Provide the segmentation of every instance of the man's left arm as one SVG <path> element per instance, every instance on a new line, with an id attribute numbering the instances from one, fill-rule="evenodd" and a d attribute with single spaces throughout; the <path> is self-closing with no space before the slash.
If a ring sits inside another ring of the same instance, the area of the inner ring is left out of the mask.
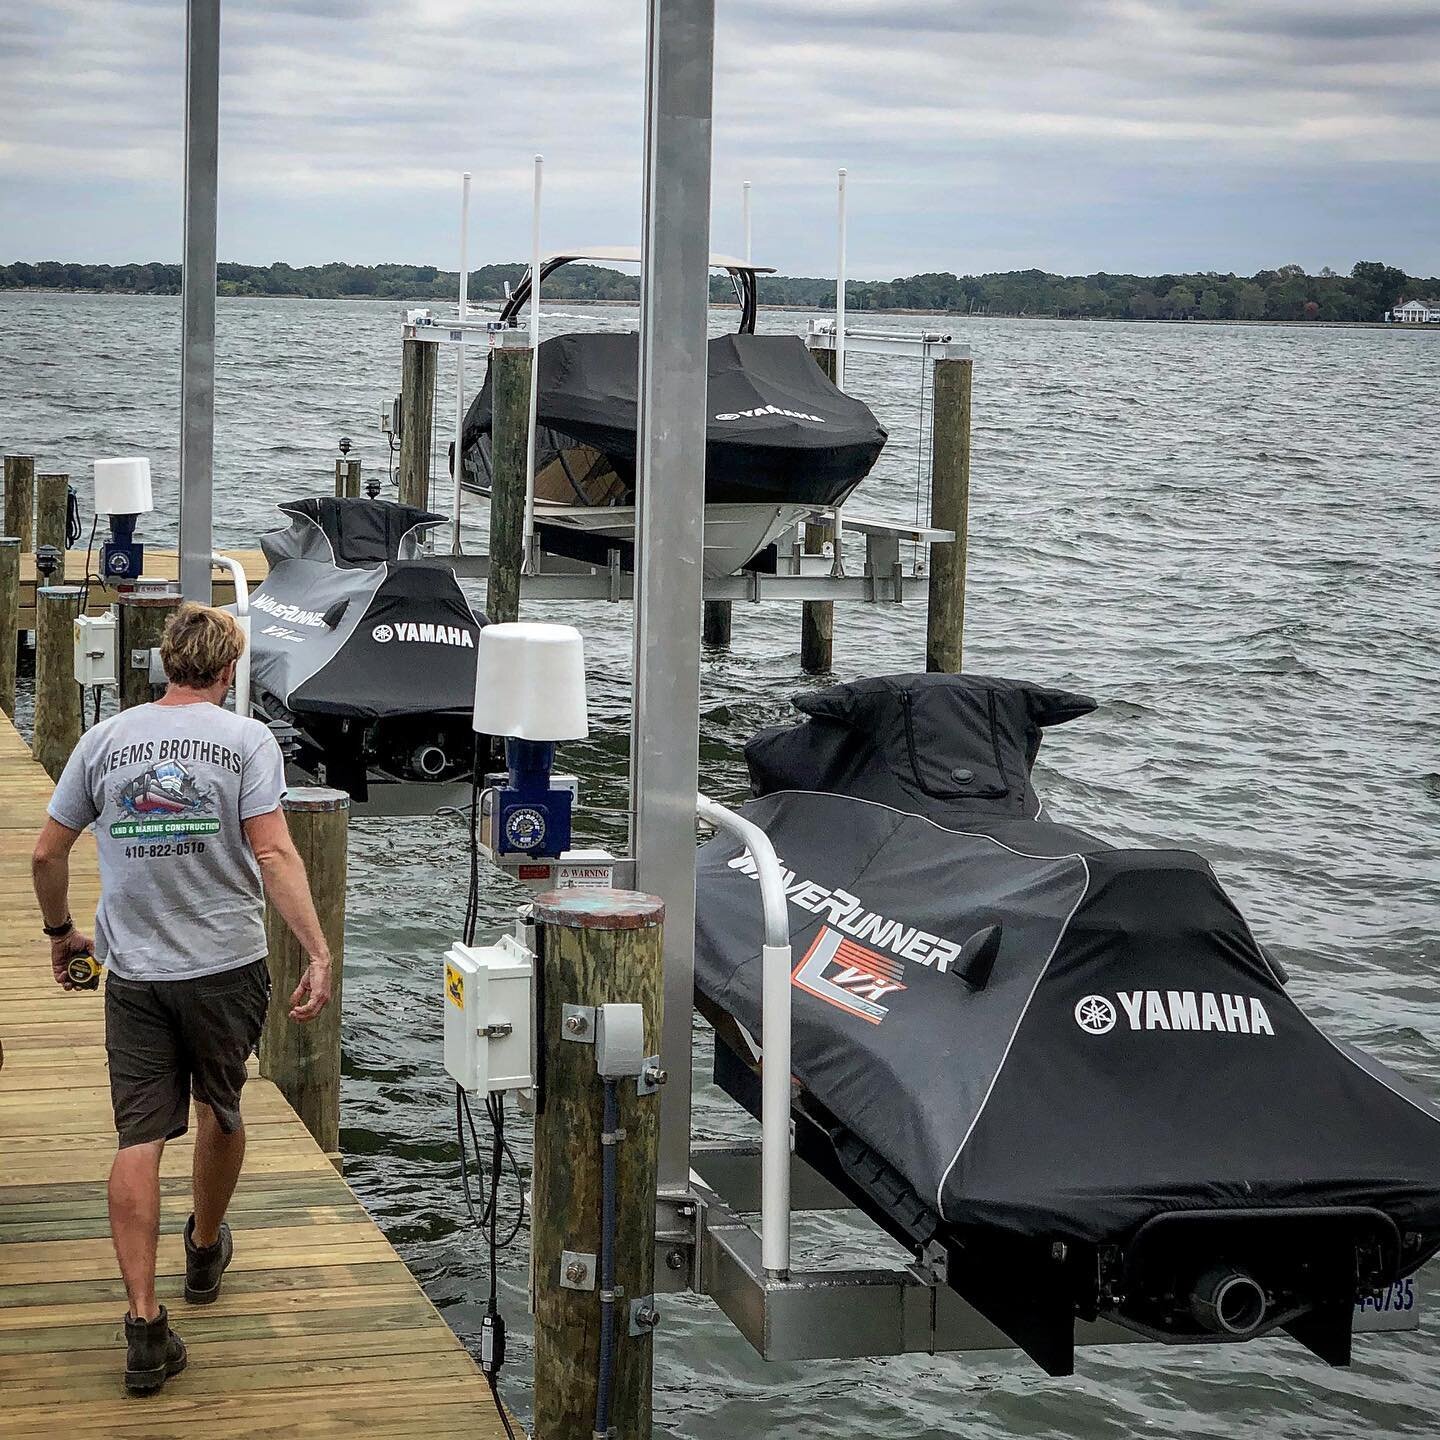
<path id="1" fill-rule="evenodd" d="M 49 816 L 37 840 L 32 857 L 32 872 L 34 887 L 46 930 L 58 930 L 71 920 L 68 900 L 70 852 L 81 834 Z M 66 989 L 75 988 L 67 973 L 67 962 L 72 955 L 92 953 L 93 943 L 91 938 L 72 925 L 66 933 L 50 937 L 51 964 L 56 981 Z"/>

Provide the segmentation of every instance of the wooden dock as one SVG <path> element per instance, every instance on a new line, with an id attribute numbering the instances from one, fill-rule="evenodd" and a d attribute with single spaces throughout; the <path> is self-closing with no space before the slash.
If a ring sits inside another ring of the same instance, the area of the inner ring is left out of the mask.
<path id="1" fill-rule="evenodd" d="M 273 1085 L 257 1078 L 245 1090 L 248 1156 L 231 1214 L 237 1252 L 219 1301 L 206 1309 L 187 1306 L 181 1295 L 183 1226 L 189 1211 L 190 1137 L 168 1144 L 163 1165 L 159 1295 L 190 1349 L 189 1367 L 153 1398 L 127 1398 L 122 1386 L 124 1293 L 110 1246 L 105 1181 L 115 1146 L 109 1107 L 100 994 L 62 992 L 53 982 L 30 885 L 29 856 L 52 786 L 12 725 L 0 719 L 0 1184 L 0 1437 L 195 1437 L 444 1437 L 483 1440 L 503 1434 L 486 1381 L 395 1252 Z M 77 920 L 86 925 L 98 895 L 93 841 L 86 835 L 72 856 L 72 903 Z"/>
<path id="2" fill-rule="evenodd" d="M 35 629 L 35 594 L 37 575 L 33 553 L 25 552 L 20 555 L 18 629 L 27 631 Z M 177 580 L 179 573 L 178 551 L 146 548 L 144 560 L 144 577 L 153 580 Z M 226 551 L 242 565 L 251 589 L 257 586 L 268 576 L 268 563 L 260 549 Z M 87 603 L 87 613 L 98 614 L 115 602 L 118 593 L 114 587 L 92 580 Z M 66 552 L 66 585 L 83 584 L 86 551 L 73 549 Z M 214 604 L 221 605 L 234 603 L 233 585 L 228 575 L 218 569 L 214 572 L 213 589 Z M 100 555 L 98 542 L 91 558 L 92 574 L 98 574 Z"/>

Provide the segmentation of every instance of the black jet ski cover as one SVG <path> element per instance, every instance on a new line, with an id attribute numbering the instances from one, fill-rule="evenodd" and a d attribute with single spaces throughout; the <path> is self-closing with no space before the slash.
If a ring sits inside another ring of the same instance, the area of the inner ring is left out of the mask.
<path id="1" fill-rule="evenodd" d="M 905 1180 L 943 1225 L 1108 1243 L 1173 1210 L 1369 1206 L 1411 1233 L 1407 1270 L 1440 1243 L 1440 1113 L 1398 1075 L 1322 1033 L 1298 1007 L 1208 864 L 1190 851 L 1116 848 L 1040 815 L 1029 775 L 1044 727 L 1094 708 L 1085 697 L 1005 680 L 937 675 L 891 677 L 835 687 L 797 700 L 809 721 L 759 734 L 746 750 L 758 797 L 742 812 L 768 833 L 785 868 L 793 949 L 793 1071 L 807 1094 Z M 716 836 L 700 853 L 696 986 L 762 1043 L 760 899 L 752 865 L 734 840 Z"/>
<path id="2" fill-rule="evenodd" d="M 317 714 L 377 719 L 400 715 L 469 713 L 473 705 L 476 641 L 484 618 L 475 616 L 451 569 L 393 563 L 419 555 L 419 538 L 444 517 L 411 507 L 367 499 L 319 497 L 279 506 L 291 525 L 262 537 L 262 548 L 271 566 L 267 579 L 252 594 L 252 687 L 260 697 L 271 697 L 293 715 Z"/>
<path id="3" fill-rule="evenodd" d="M 825 506 L 841 503 L 873 467 L 887 436 L 867 406 L 837 389 L 820 369 L 799 337 L 732 333 L 709 341 L 706 502 L 784 502 Z M 554 431 L 555 446 L 581 443 L 603 452 L 633 494 L 636 457 L 638 335 L 587 333 L 560 336 L 541 342 L 537 383 L 537 424 Z M 488 445 L 493 415 L 492 382 L 488 369 L 485 382 L 466 414 L 462 441 L 467 481 L 488 487 L 488 458 L 482 462 L 476 447 Z M 537 470 L 543 469 L 553 456 L 537 455 Z"/>

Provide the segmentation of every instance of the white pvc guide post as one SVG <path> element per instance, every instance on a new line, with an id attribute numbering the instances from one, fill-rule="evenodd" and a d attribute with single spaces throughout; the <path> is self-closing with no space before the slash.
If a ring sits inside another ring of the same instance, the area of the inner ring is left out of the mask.
<path id="1" fill-rule="evenodd" d="M 752 260 L 751 188 L 751 182 L 747 180 L 743 182 L 742 191 L 743 237 L 744 244 L 743 255 L 748 265 Z"/>
<path id="2" fill-rule="evenodd" d="M 838 242 L 835 333 L 835 385 L 842 391 L 845 387 L 846 270 L 847 266 L 846 206 L 846 168 L 838 170 Z"/>
<path id="3" fill-rule="evenodd" d="M 461 554 L 462 445 L 465 409 L 465 377 L 464 344 L 455 345 L 457 371 L 453 461 L 452 534 L 452 554 Z M 468 288 L 468 217 L 472 172 L 463 172 L 461 186 L 458 303 L 458 321 L 463 326 L 467 318 Z"/>
<path id="4" fill-rule="evenodd" d="M 540 331 L 541 205 L 542 201 L 543 155 L 534 156 L 533 171 L 531 245 L 531 284 L 529 300 L 529 338 L 531 353 L 531 369 L 529 403 L 529 441 L 527 450 L 525 503 L 522 532 L 522 571 L 530 570 L 534 531 L 534 499 L 537 435 L 538 385 Z"/>
<path id="5" fill-rule="evenodd" d="M 245 647 L 237 663 L 234 682 L 235 714 L 247 718 L 251 711 L 250 693 L 251 687 L 251 619 L 247 578 L 242 565 L 231 557 L 215 552 L 211 556 L 212 567 L 226 570 L 231 575 L 235 596 L 236 617 L 244 637 Z"/>

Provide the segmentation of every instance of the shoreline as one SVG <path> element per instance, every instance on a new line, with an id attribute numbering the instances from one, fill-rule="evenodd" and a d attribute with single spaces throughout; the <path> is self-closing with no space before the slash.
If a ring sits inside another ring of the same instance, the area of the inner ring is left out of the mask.
<path id="1" fill-rule="evenodd" d="M 1440 324 L 1376 321 L 1167 318 L 968 312 L 904 308 L 851 309 L 846 313 L 861 326 L 869 316 L 902 316 L 964 321 L 1008 320 L 1106 324 L 1369 330 L 1440 334 Z M 216 302 L 305 300 L 326 304 L 391 304 L 398 307 L 428 305 L 439 307 L 455 303 L 430 297 L 410 297 L 271 295 L 220 295 Z M 31 286 L 3 288 L 0 295 L 37 295 L 160 300 L 180 300 L 179 292 L 138 292 Z M 563 306 L 638 309 L 638 301 L 556 297 L 554 303 Z M 783 303 L 762 304 L 763 311 L 821 315 L 831 313 L 827 308 Z M 740 308 L 734 302 L 711 302 L 710 310 L 735 311 Z"/>

